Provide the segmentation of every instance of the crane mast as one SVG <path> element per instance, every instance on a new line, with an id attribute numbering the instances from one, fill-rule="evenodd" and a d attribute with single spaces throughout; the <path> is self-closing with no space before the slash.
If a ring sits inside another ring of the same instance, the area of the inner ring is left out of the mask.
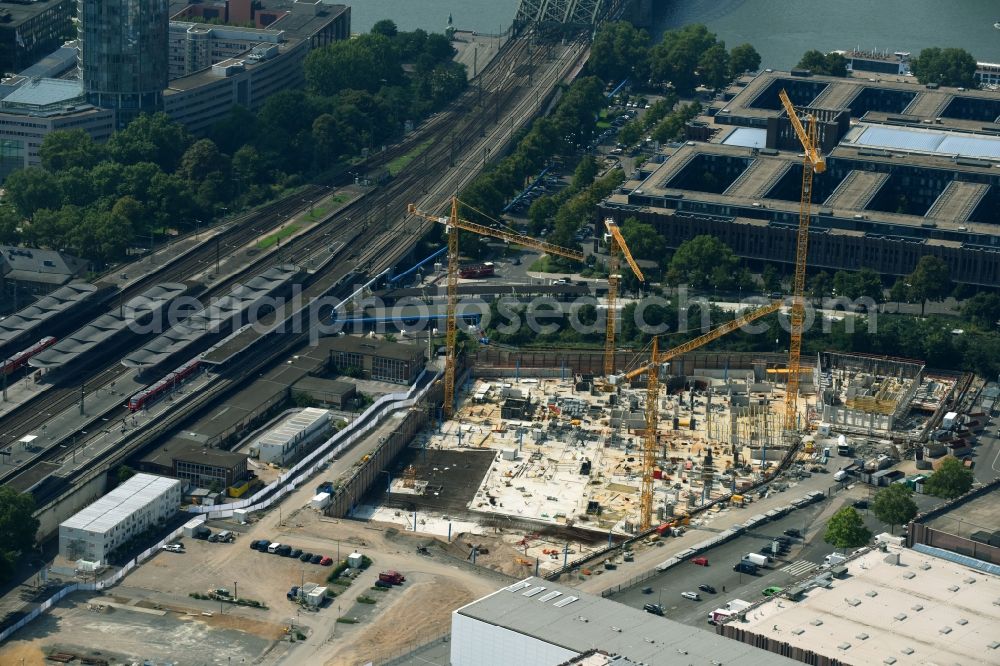
<path id="1" fill-rule="evenodd" d="M 645 415 L 646 425 L 642 469 L 640 531 L 644 531 L 650 528 L 652 521 L 653 473 L 658 447 L 658 365 L 654 364 L 658 354 L 658 340 L 655 336 L 652 341 L 651 357 L 654 361 L 649 370 L 647 377 L 646 411 Z"/>
<path id="2" fill-rule="evenodd" d="M 799 222 L 797 234 L 795 268 L 793 286 L 793 302 L 790 320 L 791 326 L 789 353 L 789 369 L 786 391 L 784 424 L 787 431 L 797 429 L 797 406 L 800 378 L 800 363 L 804 316 L 804 299 L 812 196 L 814 175 L 825 171 L 826 164 L 817 147 L 817 131 L 816 118 L 808 113 L 808 130 L 803 126 L 793 105 L 785 90 L 780 90 L 779 97 L 788 115 L 794 131 L 803 148 L 803 167 Z"/>
<path id="3" fill-rule="evenodd" d="M 461 230 L 519 245 L 583 262 L 585 256 L 581 252 L 502 229 L 496 229 L 464 220 L 458 216 L 459 199 L 452 197 L 450 216 L 443 217 L 419 210 L 414 203 L 407 206 L 408 213 L 447 226 L 448 258 L 446 326 L 446 348 L 444 398 L 443 412 L 446 418 L 450 418 L 454 413 L 457 333 L 456 311 L 457 307 L 457 289 L 460 264 L 458 233 Z"/>
<path id="4" fill-rule="evenodd" d="M 640 282 L 645 282 L 645 278 L 637 263 L 633 257 L 617 224 L 612 218 L 606 218 L 604 223 L 608 233 L 609 253 L 609 266 L 606 329 L 604 363 L 604 377 L 610 377 L 614 372 L 614 357 L 616 341 L 616 302 L 621 279 L 619 272 L 620 259 L 618 255 L 623 255 L 629 266 Z"/>

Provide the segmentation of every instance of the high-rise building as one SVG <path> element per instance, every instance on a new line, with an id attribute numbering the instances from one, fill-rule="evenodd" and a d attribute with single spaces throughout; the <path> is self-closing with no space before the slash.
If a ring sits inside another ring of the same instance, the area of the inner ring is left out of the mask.
<path id="1" fill-rule="evenodd" d="M 116 110 L 118 127 L 122 127 L 141 112 L 156 112 L 162 105 L 162 94 L 168 83 L 168 51 L 169 17 L 167 0 L 78 0 L 79 38 L 79 62 L 87 101 L 97 106 Z"/>

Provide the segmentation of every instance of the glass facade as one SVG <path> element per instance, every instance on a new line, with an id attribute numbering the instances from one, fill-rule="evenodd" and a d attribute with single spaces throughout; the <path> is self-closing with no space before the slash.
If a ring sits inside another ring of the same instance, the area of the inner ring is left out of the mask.
<path id="1" fill-rule="evenodd" d="M 169 24 L 168 0 L 79 0 L 78 6 L 80 50 L 79 59 L 87 101 L 99 107 L 115 109 L 118 113 L 118 126 L 122 126 L 140 113 L 157 111 L 161 106 L 162 92 L 168 83 L 168 46 Z"/>

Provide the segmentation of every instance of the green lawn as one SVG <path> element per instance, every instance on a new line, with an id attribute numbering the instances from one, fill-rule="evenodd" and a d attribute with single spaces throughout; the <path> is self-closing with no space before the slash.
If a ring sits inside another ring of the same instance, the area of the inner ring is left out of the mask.
<path id="1" fill-rule="evenodd" d="M 387 168 L 392 176 L 394 177 L 433 143 L 433 140 L 428 140 L 417 146 L 408 153 L 393 160 L 389 163 Z"/>
<path id="2" fill-rule="evenodd" d="M 260 250 L 266 249 L 286 238 L 294 234 L 301 229 L 300 225 L 293 224 L 287 226 L 272 234 L 258 241 L 257 246 Z"/>

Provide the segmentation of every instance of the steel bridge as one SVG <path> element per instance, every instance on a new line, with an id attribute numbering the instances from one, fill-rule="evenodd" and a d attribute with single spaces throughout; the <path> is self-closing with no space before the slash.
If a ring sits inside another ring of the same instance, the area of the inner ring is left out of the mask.
<path id="1" fill-rule="evenodd" d="M 533 24 L 539 27 L 594 28 L 604 20 L 615 18 L 620 14 L 628 0 L 520 0 L 515 20 L 515 25 L 522 26 Z"/>

